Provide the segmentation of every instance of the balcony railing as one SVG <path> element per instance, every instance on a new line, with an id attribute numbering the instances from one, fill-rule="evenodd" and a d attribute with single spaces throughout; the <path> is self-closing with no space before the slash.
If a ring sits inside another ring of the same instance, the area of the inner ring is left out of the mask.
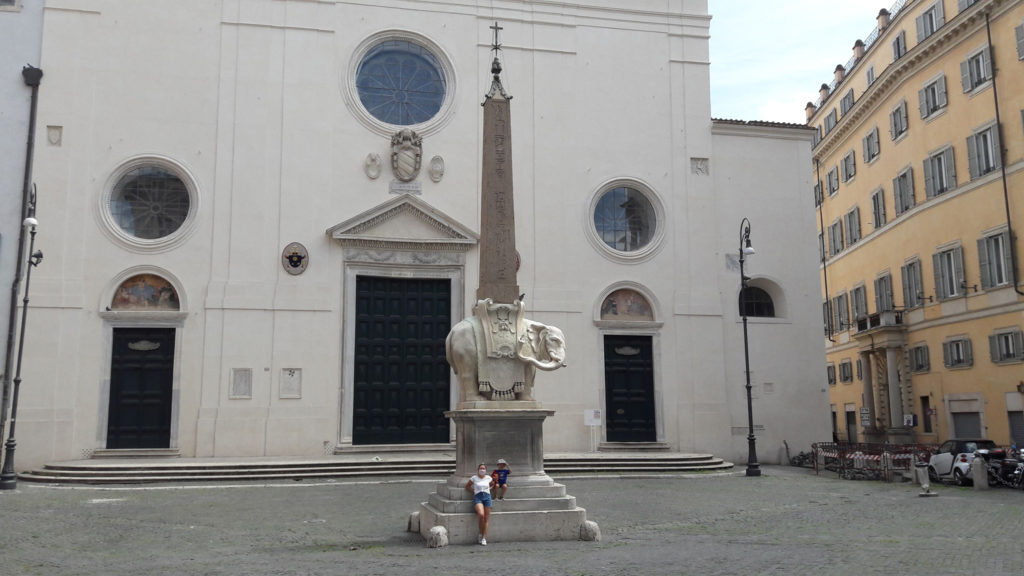
<path id="1" fill-rule="evenodd" d="M 903 311 L 890 310 L 859 318 L 856 322 L 857 332 L 862 332 L 876 328 L 901 326 L 904 324 L 903 319 Z"/>

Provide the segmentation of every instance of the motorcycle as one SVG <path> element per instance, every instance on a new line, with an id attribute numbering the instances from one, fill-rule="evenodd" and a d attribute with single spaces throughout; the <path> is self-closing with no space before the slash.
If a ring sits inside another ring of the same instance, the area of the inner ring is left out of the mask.
<path id="1" fill-rule="evenodd" d="M 1001 449 L 992 450 L 982 449 L 975 452 L 975 457 L 983 458 L 986 464 L 989 486 L 1005 486 L 1016 489 L 1021 488 L 1024 483 L 1024 460 L 1020 460 L 1010 457 L 1005 450 Z"/>

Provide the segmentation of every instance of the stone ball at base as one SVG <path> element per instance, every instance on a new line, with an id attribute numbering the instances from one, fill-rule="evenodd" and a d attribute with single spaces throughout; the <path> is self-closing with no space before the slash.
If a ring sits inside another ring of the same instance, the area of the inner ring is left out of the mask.
<path id="1" fill-rule="evenodd" d="M 580 539 L 584 541 L 601 541 L 601 534 L 600 529 L 597 523 L 593 521 L 585 521 L 580 528 Z"/>
<path id="2" fill-rule="evenodd" d="M 435 526 L 431 528 L 427 537 L 427 546 L 431 548 L 439 548 L 447 546 L 449 542 L 448 539 L 448 533 L 445 527 L 439 526 Z"/>

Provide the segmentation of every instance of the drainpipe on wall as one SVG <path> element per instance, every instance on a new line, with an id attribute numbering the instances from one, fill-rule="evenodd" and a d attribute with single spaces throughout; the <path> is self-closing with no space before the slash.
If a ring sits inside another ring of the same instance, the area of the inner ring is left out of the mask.
<path id="1" fill-rule="evenodd" d="M 27 228 L 20 223 L 26 218 L 31 188 L 34 153 L 35 131 L 39 87 L 43 73 L 42 69 L 27 65 L 23 67 L 22 74 L 24 83 L 31 88 L 31 100 L 26 150 L 21 209 L 21 217 L 19 221 L 19 238 L 14 279 L 12 283 L 9 307 L 9 327 L 4 359 L 4 365 L 2 403 L 0 403 L 0 438 L 4 437 L 4 431 L 7 420 L 12 382 L 11 375 L 17 319 L 17 302 L 25 260 L 24 256 Z"/>
<path id="2" fill-rule="evenodd" d="M 821 191 L 822 197 L 822 201 L 818 206 L 819 223 L 821 228 L 822 235 L 822 239 L 819 243 L 819 248 L 821 255 L 821 260 L 823 275 L 823 281 L 825 294 L 826 304 L 831 314 L 831 304 L 829 300 L 828 284 L 827 279 L 827 255 L 824 248 L 824 244 L 825 230 L 823 222 L 823 216 L 824 190 L 822 187 Z M 815 159 L 815 168 L 816 184 L 820 186 L 820 162 Z M 826 335 L 828 340 L 834 343 L 832 328 L 829 324 L 826 324 Z"/>
<path id="3" fill-rule="evenodd" d="M 996 129 L 1000 144 L 998 152 L 1000 156 L 1001 175 L 1009 243 L 1011 264 L 1010 269 L 1014 291 L 1019 295 L 1024 296 L 1024 292 L 1019 288 L 1016 249 L 1016 240 L 1012 225 L 1006 170 L 1006 161 L 1003 143 L 1003 137 L 997 88 L 995 51 L 992 44 L 989 13 L 986 13 L 986 33 L 992 73 L 992 82 L 993 96 L 996 120 Z"/>

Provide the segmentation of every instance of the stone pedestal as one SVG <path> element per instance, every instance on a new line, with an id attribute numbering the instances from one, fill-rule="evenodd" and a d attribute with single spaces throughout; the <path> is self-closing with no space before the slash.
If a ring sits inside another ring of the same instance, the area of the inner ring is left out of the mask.
<path id="1" fill-rule="evenodd" d="M 445 413 L 456 423 L 456 473 L 439 486 L 419 508 L 419 533 L 427 538 L 432 527 L 439 526 L 446 528 L 449 543 L 476 544 L 478 522 L 473 505 L 473 494 L 465 490 L 465 484 L 483 462 L 492 471 L 498 458 L 505 458 L 511 469 L 509 488 L 504 500 L 495 500 L 491 512 L 488 538 L 493 541 L 531 541 L 578 540 L 581 536 L 581 528 L 586 519 L 586 510 L 577 506 L 574 497 L 566 494 L 565 486 L 554 482 L 543 470 L 543 420 L 555 412 L 541 408 L 538 402 L 461 402 L 456 410 Z"/>

